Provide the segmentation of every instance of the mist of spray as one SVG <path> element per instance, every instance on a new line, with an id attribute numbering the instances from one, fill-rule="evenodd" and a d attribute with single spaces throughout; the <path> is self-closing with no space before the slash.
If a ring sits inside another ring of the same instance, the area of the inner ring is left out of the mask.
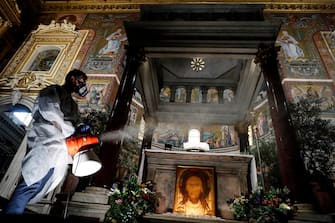
<path id="1" fill-rule="evenodd" d="M 128 126 L 122 129 L 113 131 L 105 132 L 99 135 L 99 138 L 101 142 L 110 142 L 120 140 L 136 138 L 137 136 L 137 129 L 133 127 Z"/>

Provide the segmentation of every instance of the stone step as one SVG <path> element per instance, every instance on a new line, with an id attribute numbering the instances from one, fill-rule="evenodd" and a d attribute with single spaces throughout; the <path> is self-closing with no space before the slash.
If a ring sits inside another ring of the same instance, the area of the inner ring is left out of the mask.
<path id="1" fill-rule="evenodd" d="M 71 201 L 87 203 L 104 204 L 108 204 L 109 197 L 107 196 L 109 195 L 101 194 L 91 194 L 83 192 L 75 192 L 73 196 L 72 197 Z"/>
<path id="2" fill-rule="evenodd" d="M 316 213 L 314 209 L 312 204 L 306 203 L 299 203 L 301 204 L 296 204 L 294 205 L 298 208 L 298 212 L 301 213 L 307 213 L 305 212 L 312 213 Z"/>
<path id="3" fill-rule="evenodd" d="M 108 195 L 112 192 L 108 189 L 99 187 L 89 186 L 88 188 L 87 186 L 83 192 L 88 193 L 101 194 Z"/>
<path id="4" fill-rule="evenodd" d="M 329 214 L 322 214 L 312 213 L 304 212 L 306 213 L 300 212 L 298 212 L 294 217 L 293 219 L 288 222 L 291 223 L 306 222 L 323 223 L 333 223 L 335 219 L 335 215 Z"/>

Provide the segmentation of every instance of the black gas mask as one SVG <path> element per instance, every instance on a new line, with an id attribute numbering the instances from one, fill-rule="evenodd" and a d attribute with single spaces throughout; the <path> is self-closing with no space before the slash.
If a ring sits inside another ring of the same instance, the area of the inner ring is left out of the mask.
<path id="1" fill-rule="evenodd" d="M 75 87 L 74 92 L 78 94 L 79 96 L 84 97 L 88 94 L 88 90 L 86 86 L 86 82 L 81 79 L 77 79 L 78 83 L 79 84 Z"/>

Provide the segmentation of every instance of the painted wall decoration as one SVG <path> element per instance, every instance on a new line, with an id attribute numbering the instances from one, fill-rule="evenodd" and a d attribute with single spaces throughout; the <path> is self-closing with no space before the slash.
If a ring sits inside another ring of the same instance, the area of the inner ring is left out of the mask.
<path id="1" fill-rule="evenodd" d="M 222 125 L 198 126 L 196 127 L 192 126 L 192 127 L 186 124 L 181 125 L 177 123 L 176 124 L 170 123 L 159 123 L 154 131 L 153 138 L 153 143 L 166 144 L 170 144 L 173 146 L 181 148 L 183 147 L 183 143 L 188 140 L 188 133 L 189 129 L 194 128 L 200 129 L 200 137 L 201 137 L 200 141 L 208 143 L 210 147 L 210 149 L 214 149 L 227 147 L 234 146 L 239 144 L 238 134 L 234 128 L 234 126 Z"/>
<path id="2" fill-rule="evenodd" d="M 132 106 L 131 104 L 130 109 L 128 120 L 130 124 L 135 124 L 137 119 L 138 110 L 133 104 Z"/>
<path id="3" fill-rule="evenodd" d="M 165 87 L 161 89 L 160 94 L 160 101 L 164 102 L 168 102 L 170 101 L 171 93 L 171 89 L 169 87 Z"/>
<path id="4" fill-rule="evenodd" d="M 214 88 L 209 88 L 207 92 L 207 103 L 218 103 L 219 99 L 218 101 L 219 96 L 218 95 L 218 91 Z"/>
<path id="5" fill-rule="evenodd" d="M 121 46 L 122 42 L 127 40 L 125 33 L 124 34 L 121 28 L 118 28 L 117 30 L 105 37 L 105 41 L 106 40 L 104 45 L 98 52 L 98 57 L 115 57 L 117 54 Z"/>
<path id="6" fill-rule="evenodd" d="M 142 97 L 139 91 L 135 88 L 135 91 L 133 95 L 133 100 L 137 100 L 135 101 L 141 104 L 143 104 L 143 102 Z"/>
<path id="7" fill-rule="evenodd" d="M 152 142 L 154 143 L 163 144 L 167 144 L 171 145 L 175 147 L 179 147 L 181 148 L 185 140 L 186 142 L 187 140 L 187 136 L 188 128 L 184 126 L 179 126 L 178 124 L 164 123 L 158 123 L 158 125 L 155 129 L 153 135 Z"/>
<path id="8" fill-rule="evenodd" d="M 283 50 L 285 56 L 285 60 L 289 61 L 287 62 L 296 61 L 305 61 L 305 56 L 303 50 L 299 45 L 299 42 L 291 35 L 285 30 L 283 30 L 277 41 L 277 43 L 279 43 Z"/>
<path id="9" fill-rule="evenodd" d="M 195 87 L 197 88 L 193 88 L 191 92 L 191 103 L 201 103 L 202 101 L 202 96 L 201 91 L 199 87 Z"/>
<path id="10" fill-rule="evenodd" d="M 318 52 L 317 47 L 313 42 L 313 34 L 321 30 L 328 30 L 324 20 L 319 14 L 274 14 L 268 15 L 267 19 L 271 21 L 281 21 L 282 23 L 281 30 L 277 38 L 276 44 L 281 47 L 281 51 L 279 53 L 279 60 L 281 65 L 283 78 L 297 78 L 320 79 L 328 78 L 328 75 L 324 68 Z"/>
<path id="11" fill-rule="evenodd" d="M 252 115 L 252 120 L 251 125 L 249 129 L 249 143 L 251 147 L 255 146 L 261 141 L 271 142 L 275 140 L 274 139 L 275 135 L 270 112 L 270 108 L 267 100 L 265 100 L 261 103 L 254 107 L 254 109 Z"/>
<path id="12" fill-rule="evenodd" d="M 331 82 L 325 83 L 292 82 L 288 82 L 284 84 L 288 86 L 288 89 L 292 89 L 288 93 L 290 100 L 294 102 L 297 102 L 302 99 L 307 100 L 311 103 L 315 104 L 320 105 L 321 110 L 325 112 L 335 112 L 335 95 L 334 88 Z"/>
<path id="13" fill-rule="evenodd" d="M 326 70 L 329 75 L 329 78 L 331 78 L 335 81 L 335 33 L 333 30 L 332 32 L 328 31 L 321 31 L 314 34 L 313 37 L 314 42 L 318 49 L 321 59 Z"/>
<path id="14" fill-rule="evenodd" d="M 113 99 L 110 98 L 112 94 L 112 89 L 117 88 L 115 80 L 113 81 L 116 77 L 116 75 L 109 75 L 103 74 L 97 75 L 87 74 L 88 76 L 87 85 L 89 92 L 87 96 L 83 99 L 78 99 L 78 102 L 81 112 L 95 110 L 100 110 L 102 111 L 109 110 L 109 104 Z"/>
<path id="15" fill-rule="evenodd" d="M 175 96 L 175 102 L 183 103 L 186 102 L 186 89 L 183 87 L 179 87 L 176 89 Z"/>
<path id="16" fill-rule="evenodd" d="M 233 90 L 231 89 L 225 89 L 223 92 L 223 98 L 224 102 L 228 102 L 226 103 L 232 102 L 235 96 L 235 94 Z"/>
<path id="17" fill-rule="evenodd" d="M 335 113 L 334 104 L 335 56 L 335 32 L 332 36 L 332 31 L 335 27 L 335 16 L 331 14 L 273 14 L 266 17 L 270 20 L 278 20 L 282 22 L 281 30 L 277 38 L 277 45 L 281 46 L 281 50 L 278 56 L 281 70 L 280 71 L 283 81 L 284 88 L 288 101 L 296 102 L 302 99 L 308 100 L 312 103 L 319 104 L 323 112 Z"/>
<path id="18" fill-rule="evenodd" d="M 239 144 L 238 139 L 238 135 L 234 128 L 234 126 L 222 125 L 212 125 L 210 126 L 203 126 L 202 128 L 201 137 L 201 141 L 206 142 L 209 144 L 211 150 L 212 149 L 221 148 L 233 146 Z"/>
<path id="19" fill-rule="evenodd" d="M 269 113 L 269 109 L 265 109 L 256 113 L 256 121 L 255 119 L 256 133 L 258 137 L 260 137 L 264 136 L 270 133 L 271 133 L 272 125 L 272 123 L 271 118 Z"/>
<path id="20" fill-rule="evenodd" d="M 127 44 L 127 39 L 125 31 L 123 25 L 124 21 L 131 21 L 138 20 L 138 14 L 88 14 L 81 28 L 88 29 L 95 29 L 95 34 L 94 43 L 92 44 L 90 49 L 87 55 L 82 68 L 85 72 L 90 73 L 111 73 L 120 75 L 122 68 L 123 61 L 124 57 L 124 45 Z"/>
<path id="21" fill-rule="evenodd" d="M 60 52 L 60 49 L 56 48 L 57 49 L 47 49 L 38 53 L 30 66 L 27 70 L 30 71 L 49 71 L 54 63 L 57 57 Z"/>

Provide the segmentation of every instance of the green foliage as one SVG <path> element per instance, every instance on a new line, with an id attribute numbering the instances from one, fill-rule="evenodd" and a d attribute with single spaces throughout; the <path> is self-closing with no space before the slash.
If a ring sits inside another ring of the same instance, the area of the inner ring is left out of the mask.
<path id="1" fill-rule="evenodd" d="M 137 176 L 131 175 L 124 185 L 122 186 L 115 184 L 113 188 L 112 187 L 112 192 L 109 198 L 110 209 L 107 212 L 104 221 L 106 223 L 136 223 L 141 216 L 147 213 L 154 212 L 157 204 L 157 198 L 156 193 L 152 190 L 153 184 L 149 181 L 145 183 L 139 184 L 138 181 Z"/>
<path id="2" fill-rule="evenodd" d="M 332 174 L 332 170 L 335 163 L 334 157 L 335 153 L 335 126 L 330 123 L 330 120 L 325 120 L 321 118 L 321 111 L 319 107 L 302 100 L 295 104 L 290 104 L 289 106 L 292 122 L 296 132 L 301 154 L 304 160 L 305 167 L 311 178 L 321 180 L 329 179 Z"/>
<path id="3" fill-rule="evenodd" d="M 282 189 L 278 189 L 272 188 L 266 192 L 263 189 L 259 188 L 252 193 L 243 194 L 227 201 L 231 210 L 233 211 L 235 220 L 244 220 L 255 219 L 259 222 L 270 222 L 272 223 L 279 222 L 283 223 L 286 222 L 293 217 L 293 215 L 296 210 L 291 201 L 289 197 L 289 190 L 285 187 Z"/>
<path id="4" fill-rule="evenodd" d="M 81 117 L 81 122 L 86 124 L 90 125 L 91 129 L 91 134 L 96 135 L 98 135 L 102 133 L 106 130 L 107 121 L 109 117 L 109 115 L 107 112 L 103 111 L 97 111 L 93 110 L 93 111 L 83 113 Z"/>
<path id="5" fill-rule="evenodd" d="M 276 144 L 275 142 L 270 140 L 271 141 L 260 140 L 259 143 L 258 149 L 260 154 L 262 166 L 260 164 L 260 160 L 259 160 L 257 148 L 251 149 L 250 153 L 255 156 L 257 168 L 261 168 L 262 172 L 264 176 L 265 185 L 265 188 L 269 188 L 270 186 L 274 187 L 278 187 L 278 188 L 283 186 L 281 180 L 281 178 L 279 168 L 279 162 L 277 153 Z"/>

